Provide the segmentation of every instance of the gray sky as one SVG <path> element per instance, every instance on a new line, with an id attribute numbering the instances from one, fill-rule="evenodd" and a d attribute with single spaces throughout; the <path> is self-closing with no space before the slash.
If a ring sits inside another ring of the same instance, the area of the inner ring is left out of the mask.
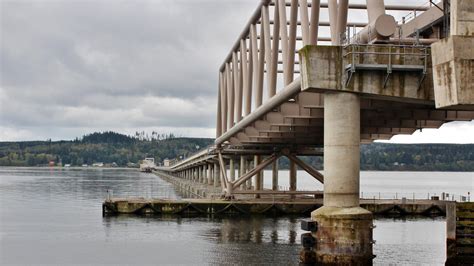
<path id="1" fill-rule="evenodd" d="M 143 130 L 197 137 L 214 137 L 217 81 L 218 68 L 254 10 L 258 1 L 217 0 L 109 1 L 65 1 L 56 0 L 42 1 L 0 0 L 0 141 L 17 140 L 71 139 L 95 131 L 112 130 L 127 134 Z M 447 124 L 439 130 L 425 130 L 410 137 L 394 137 L 397 142 L 474 142 L 474 122 Z"/>

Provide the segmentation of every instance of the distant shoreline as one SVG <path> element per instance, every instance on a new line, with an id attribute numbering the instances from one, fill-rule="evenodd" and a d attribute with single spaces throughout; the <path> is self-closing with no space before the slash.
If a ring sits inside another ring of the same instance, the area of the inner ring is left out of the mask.
<path id="1" fill-rule="evenodd" d="M 12 168 L 21 169 L 30 169 L 34 170 L 35 169 L 42 170 L 46 169 L 57 170 L 139 170 L 139 168 L 123 167 L 91 167 L 93 166 L 85 167 L 76 166 L 72 167 L 60 167 L 56 166 L 52 167 L 44 166 L 0 166 L 0 169 Z M 361 170 L 361 172 L 408 172 L 431 173 L 437 172 L 441 173 L 443 172 L 448 173 L 474 173 L 474 171 L 443 171 L 435 170 L 431 171 L 423 170 Z M 289 169 L 284 168 L 280 168 L 279 171 L 289 171 Z M 271 169 L 264 169 L 264 171 L 271 171 Z M 303 171 L 305 170 L 299 169 L 297 171 Z M 321 169 L 316 169 L 319 171 L 324 171 Z"/>
<path id="2" fill-rule="evenodd" d="M 96 167 L 90 166 L 86 167 L 76 166 L 67 167 L 53 166 L 52 167 L 48 166 L 0 166 L 0 170 L 2 168 L 11 168 L 32 169 L 49 169 L 60 170 L 58 169 L 65 170 L 101 170 L 99 169 L 106 170 L 139 170 L 139 168 L 129 167 Z"/>

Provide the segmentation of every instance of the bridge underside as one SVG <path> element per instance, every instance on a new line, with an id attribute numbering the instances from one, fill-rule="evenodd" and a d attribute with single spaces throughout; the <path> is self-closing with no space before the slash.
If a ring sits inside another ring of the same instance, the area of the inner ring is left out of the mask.
<path id="1" fill-rule="evenodd" d="M 372 214 L 359 206 L 360 143 L 367 143 L 401 134 L 413 134 L 417 129 L 436 128 L 450 121 L 470 121 L 474 119 L 474 0 L 457 0 L 445 1 L 422 8 L 420 14 L 409 20 L 396 21 L 386 10 L 414 10 L 416 7 L 386 6 L 379 0 L 367 0 L 367 5 L 350 5 L 348 0 L 329 0 L 327 4 L 319 1 L 292 0 L 289 4 L 283 0 L 263 0 L 259 6 L 219 70 L 219 83 L 215 145 L 160 171 L 180 178 L 220 189 L 223 199 L 234 200 L 241 198 L 286 195 L 292 200 L 298 197 L 322 195 L 315 191 L 297 191 L 297 168 L 303 169 L 319 182 L 324 183 L 323 206 L 312 213 L 312 217 L 321 227 L 312 234 L 317 239 L 330 239 L 316 247 L 317 261 L 323 263 L 344 263 L 352 265 L 366 265 L 372 262 Z M 282 155 L 289 159 L 289 188 L 282 192 L 278 182 L 278 159 Z M 367 9 L 369 22 L 347 22 L 348 9 Z M 304 155 L 324 157 L 324 176 L 299 157 Z M 262 170 L 272 166 L 272 188 L 264 190 Z M 321 9 L 328 9 L 329 24 L 318 19 Z M 329 26 L 330 37 L 318 36 L 318 28 Z M 267 101 L 263 101 L 264 86 L 268 94 Z M 329 40 L 332 45 L 321 45 Z M 281 85 L 282 89 L 277 92 L 276 87 Z M 289 7 L 289 21 L 286 15 Z"/>

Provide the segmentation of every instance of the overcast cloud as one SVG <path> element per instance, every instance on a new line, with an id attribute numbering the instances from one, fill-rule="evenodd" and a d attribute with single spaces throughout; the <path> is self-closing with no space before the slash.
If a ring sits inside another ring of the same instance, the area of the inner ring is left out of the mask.
<path id="1" fill-rule="evenodd" d="M 95 131 L 112 130 L 127 134 L 142 130 L 196 137 L 214 137 L 217 81 L 217 70 L 259 1 L 188 0 L 138 1 L 26 1 L 0 0 L 0 141 L 17 140 L 71 139 Z M 397 142 L 474 142 L 474 123 L 467 122 L 442 127 L 441 132 L 416 134 L 412 137 L 396 137 Z"/>

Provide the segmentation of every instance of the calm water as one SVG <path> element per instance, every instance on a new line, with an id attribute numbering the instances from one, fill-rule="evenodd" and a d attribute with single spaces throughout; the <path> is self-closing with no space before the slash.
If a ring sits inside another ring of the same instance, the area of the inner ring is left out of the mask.
<path id="1" fill-rule="evenodd" d="M 101 218 L 101 203 L 105 197 L 107 189 L 112 189 L 115 196 L 140 196 L 170 198 L 178 198 L 171 185 L 150 174 L 139 173 L 135 170 L 112 169 L 60 170 L 21 168 L 0 168 L 0 264 L 95 264 L 242 264 L 296 264 L 297 255 L 301 247 L 299 239 L 299 218 L 183 218 L 173 217 L 151 218 L 125 216 Z M 445 258 L 445 223 L 443 218 L 425 219 L 376 219 L 374 254 L 378 255 L 374 262 L 381 265 L 392 264 L 443 265 Z M 362 172 L 361 190 L 367 193 L 401 193 L 423 195 L 444 192 L 466 194 L 474 188 L 474 173 L 465 173 Z M 319 186 L 308 176 L 300 172 L 299 188 L 313 189 Z M 280 185 L 285 186 L 286 172 L 282 171 Z"/>

